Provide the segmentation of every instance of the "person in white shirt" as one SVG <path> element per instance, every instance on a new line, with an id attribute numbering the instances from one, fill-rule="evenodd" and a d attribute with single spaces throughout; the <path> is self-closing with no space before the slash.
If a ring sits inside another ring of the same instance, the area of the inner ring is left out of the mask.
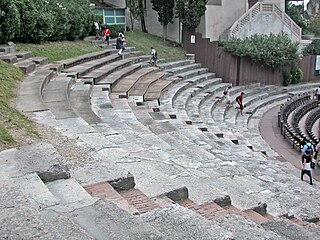
<path id="1" fill-rule="evenodd" d="M 310 150 L 306 150 L 306 153 L 302 155 L 302 166 L 301 175 L 301 179 L 303 182 L 303 178 L 304 174 L 307 174 L 309 177 L 310 181 L 310 185 L 313 185 L 312 181 L 311 170 L 311 166 L 312 156 L 310 154 Z"/>

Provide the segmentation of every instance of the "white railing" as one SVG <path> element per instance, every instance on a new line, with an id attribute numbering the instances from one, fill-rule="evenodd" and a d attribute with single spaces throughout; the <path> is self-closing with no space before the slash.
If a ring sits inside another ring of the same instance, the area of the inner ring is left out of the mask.
<path id="1" fill-rule="evenodd" d="M 238 33 L 244 28 L 251 22 L 255 20 L 256 17 L 262 13 L 271 13 L 278 17 L 282 22 L 285 25 L 290 29 L 292 33 L 296 38 L 300 40 L 301 38 L 301 28 L 284 12 L 275 4 L 271 3 L 264 3 L 258 2 L 233 24 L 229 30 L 228 37 L 237 37 Z"/>

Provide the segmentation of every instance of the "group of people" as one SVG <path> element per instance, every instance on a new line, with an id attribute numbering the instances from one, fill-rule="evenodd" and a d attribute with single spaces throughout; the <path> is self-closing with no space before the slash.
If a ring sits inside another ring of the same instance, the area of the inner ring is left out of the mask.
<path id="1" fill-rule="evenodd" d="M 102 27 L 101 23 L 95 22 L 94 23 L 95 30 L 96 36 L 95 34 L 96 40 L 99 39 L 99 40 L 101 39 L 109 45 L 109 40 L 111 36 L 111 31 L 108 26 Z"/>
<path id="2" fill-rule="evenodd" d="M 96 39 L 101 39 L 108 45 L 109 45 L 111 36 L 111 31 L 108 26 L 104 26 L 106 27 L 102 30 L 101 24 L 97 23 L 99 22 L 94 22 L 94 25 L 96 33 Z M 123 32 L 119 32 L 119 33 L 116 40 L 116 49 L 118 49 L 118 55 L 122 55 L 122 53 L 125 49 L 124 45 L 125 41 L 124 33 Z M 158 56 L 158 54 L 154 47 L 151 47 L 151 51 L 150 64 L 156 66 L 157 66 Z M 102 32 L 102 38 L 101 35 L 101 30 Z"/>
<path id="3" fill-rule="evenodd" d="M 243 92 L 241 92 L 240 95 L 237 96 L 236 99 L 235 98 L 237 105 L 238 103 L 238 108 L 242 116 L 243 114 L 244 105 L 243 102 L 243 98 L 245 93 Z M 226 100 L 226 105 L 230 107 L 232 106 L 232 103 L 230 97 L 229 92 L 232 87 L 233 86 L 229 86 L 224 90 L 223 94 L 225 95 L 227 102 Z"/>

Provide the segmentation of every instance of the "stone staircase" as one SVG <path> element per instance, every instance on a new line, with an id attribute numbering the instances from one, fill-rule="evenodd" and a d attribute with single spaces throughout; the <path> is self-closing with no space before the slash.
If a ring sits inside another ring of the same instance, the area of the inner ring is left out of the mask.
<path id="1" fill-rule="evenodd" d="M 235 87 L 230 95 L 232 99 L 242 91 L 246 91 L 245 98 L 247 113 L 240 117 L 236 109 L 223 106 L 223 90 L 228 85 L 190 60 L 159 64 L 158 68 L 148 66 L 145 57 L 132 49 L 121 58 L 110 48 L 100 52 L 52 64 L 39 65 L 20 86 L 17 105 L 19 110 L 32 113 L 37 122 L 54 128 L 86 152 L 86 157 L 76 162 L 71 162 L 58 155 L 52 147 L 40 143 L 0 153 L 1 176 L 4 196 L 11 192 L 5 187 L 8 183 L 20 197 L 18 207 L 26 203 L 21 199 L 26 199 L 30 209 L 40 216 L 41 225 L 48 222 L 52 227 L 30 232 L 53 239 L 70 236 L 67 231 L 74 229 L 74 239 L 260 239 L 295 239 L 294 235 L 317 239 L 319 230 L 315 224 L 319 219 L 320 211 L 317 205 L 317 185 L 310 187 L 299 181 L 297 170 L 289 164 L 277 161 L 274 154 L 258 133 L 258 121 L 265 110 L 285 102 L 287 94 L 270 86 L 255 86 Z M 287 92 L 296 94 L 305 90 L 314 88 L 314 84 L 286 87 Z M 56 166 L 59 159 L 71 170 Z M 0 234 L 8 234 L 8 223 Z M 11 199 L 2 202 L 9 208 Z M 20 234 L 19 230 L 11 229 L 12 234 Z M 19 219 L 17 214 L 10 223 Z M 70 175 L 58 175 L 65 171 Z M 29 238 L 26 230 L 23 236 Z M 27 157 L 31 151 L 35 155 Z"/>

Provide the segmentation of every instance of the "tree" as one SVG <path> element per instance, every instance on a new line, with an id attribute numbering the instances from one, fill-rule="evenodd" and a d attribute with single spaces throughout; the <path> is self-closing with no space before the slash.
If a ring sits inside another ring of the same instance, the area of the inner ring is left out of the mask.
<path id="1" fill-rule="evenodd" d="M 302 29 L 304 32 L 307 28 L 307 21 L 303 16 L 304 10 L 304 6 L 302 5 L 294 5 L 291 3 L 286 3 L 286 12 L 290 17 L 298 26 L 302 28 Z"/>
<path id="2" fill-rule="evenodd" d="M 174 5 L 174 0 L 151 0 L 153 10 L 157 11 L 158 15 L 158 20 L 161 24 L 163 27 L 163 40 L 165 41 L 167 37 L 167 26 L 169 23 L 173 23 L 174 11 L 173 13 Z"/>
<path id="3" fill-rule="evenodd" d="M 316 13 L 318 14 L 313 15 L 310 21 L 309 26 L 309 30 L 317 36 L 320 36 L 320 13 Z"/>
<path id="4" fill-rule="evenodd" d="M 13 1 L 9 0 L 1 0 L 0 3 L 0 43 L 5 43 L 10 40 L 11 40 L 16 36 L 19 34 L 20 23 L 19 12 L 16 6 Z"/>
<path id="5" fill-rule="evenodd" d="M 130 13 L 131 26 L 131 30 L 133 30 L 134 26 L 134 19 L 136 19 L 140 18 L 141 22 L 141 27 L 143 32 L 146 32 L 145 21 L 144 17 L 145 7 L 145 0 L 126 0 L 126 4 L 129 9 Z"/>
<path id="6" fill-rule="evenodd" d="M 195 28 L 200 24 L 201 18 L 204 14 L 206 10 L 206 6 L 207 0 L 177 0 L 176 7 L 177 12 L 177 16 L 180 20 L 182 23 L 184 27 L 191 28 Z"/>

